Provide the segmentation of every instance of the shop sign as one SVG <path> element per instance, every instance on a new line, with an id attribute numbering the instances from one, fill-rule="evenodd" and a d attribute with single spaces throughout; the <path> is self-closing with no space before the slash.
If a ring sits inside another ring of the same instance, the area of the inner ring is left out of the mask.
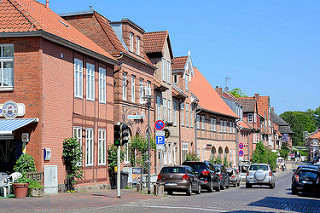
<path id="1" fill-rule="evenodd" d="M 19 116 L 24 116 L 25 114 L 25 105 L 22 103 L 18 103 L 8 100 L 10 101 L 5 102 L 4 104 L 0 104 L 0 117 L 4 117 L 8 119 L 13 119 Z"/>

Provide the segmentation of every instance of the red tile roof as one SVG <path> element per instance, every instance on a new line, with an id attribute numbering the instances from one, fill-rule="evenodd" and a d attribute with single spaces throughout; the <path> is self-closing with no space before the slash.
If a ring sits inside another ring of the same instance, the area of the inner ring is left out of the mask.
<path id="1" fill-rule="evenodd" d="M 180 57 L 176 57 L 173 59 L 173 63 L 172 67 L 173 71 L 175 69 L 182 69 L 184 68 L 188 58 L 188 56 L 182 56 Z"/>
<path id="2" fill-rule="evenodd" d="M 240 126 L 246 129 L 252 129 L 247 123 L 243 121 L 240 121 L 238 122 Z"/>
<path id="3" fill-rule="evenodd" d="M 315 133 L 311 136 L 310 137 L 310 138 L 315 139 L 320 139 L 320 131 L 319 131 Z"/>
<path id="4" fill-rule="evenodd" d="M 200 72 L 196 67 L 194 67 L 195 75 L 192 77 L 190 85 L 190 89 L 193 94 L 199 99 L 199 103 L 200 107 L 209 111 L 219 114 L 236 118 L 239 118 L 228 106 L 222 99 L 210 84 Z"/>
<path id="5" fill-rule="evenodd" d="M 114 59 L 111 55 L 101 48 L 91 40 L 85 36 L 58 15 L 48 8 L 45 5 L 34 0 L 2 0 L 0 3 L 0 32 L 25 32 L 44 31 L 51 34 L 85 48 L 110 58 Z"/>
<path id="6" fill-rule="evenodd" d="M 257 106 L 258 114 L 262 115 L 263 116 L 267 116 L 268 112 L 269 104 L 269 96 L 259 96 L 257 100 Z"/>
<path id="7" fill-rule="evenodd" d="M 160 31 L 158 32 L 149 32 L 144 34 L 144 49 L 146 53 L 151 53 L 162 52 L 167 38 L 169 34 L 168 35 L 168 31 Z"/>

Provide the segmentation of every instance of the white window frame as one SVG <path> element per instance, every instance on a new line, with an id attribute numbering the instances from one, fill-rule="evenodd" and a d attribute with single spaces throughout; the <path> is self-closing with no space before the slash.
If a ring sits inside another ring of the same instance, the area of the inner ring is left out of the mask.
<path id="1" fill-rule="evenodd" d="M 86 88 L 86 99 L 90 101 L 94 101 L 95 97 L 95 65 L 90 63 L 86 63 L 87 75 L 86 83 L 87 81 Z"/>
<path id="2" fill-rule="evenodd" d="M 189 127 L 189 105 L 190 104 L 186 103 L 186 127 Z"/>
<path id="3" fill-rule="evenodd" d="M 162 81 L 165 81 L 166 79 L 166 61 L 163 57 L 162 59 Z"/>
<path id="4" fill-rule="evenodd" d="M 145 96 L 145 87 L 143 83 L 143 79 L 141 77 L 139 80 L 139 100 L 140 104 L 142 104 L 146 103 L 146 99 L 144 98 Z"/>
<path id="5" fill-rule="evenodd" d="M 253 123 L 253 113 L 248 113 L 248 121 L 249 123 Z"/>
<path id="6" fill-rule="evenodd" d="M 171 69 L 170 68 L 171 66 L 169 61 L 167 61 L 167 83 L 171 83 L 171 78 L 170 80 L 171 76 Z"/>
<path id="7" fill-rule="evenodd" d="M 176 85 L 178 84 L 178 76 L 179 75 L 175 74 L 173 76 L 173 84 Z"/>
<path id="8" fill-rule="evenodd" d="M 166 107 L 166 100 L 167 99 L 163 98 L 163 100 L 162 104 L 163 102 L 162 106 L 163 104 L 163 109 L 162 120 L 165 121 L 166 121 L 166 112 L 167 114 Z"/>
<path id="9" fill-rule="evenodd" d="M 210 126 L 210 130 L 213 131 L 214 131 L 214 118 L 211 117 L 210 119 L 210 123 L 211 125 Z"/>
<path id="10" fill-rule="evenodd" d="M 180 105 L 181 115 L 181 119 L 180 123 L 181 121 L 181 126 L 185 126 L 184 119 L 184 113 L 185 115 L 184 110 L 184 103 L 183 101 Z"/>
<path id="11" fill-rule="evenodd" d="M 201 115 L 201 129 L 204 130 L 205 130 L 205 115 Z"/>
<path id="12" fill-rule="evenodd" d="M 196 116 L 196 123 L 197 129 L 201 130 L 200 129 L 200 116 L 198 113 Z"/>
<path id="13" fill-rule="evenodd" d="M 173 125 L 176 126 L 177 124 L 176 123 L 176 119 L 177 105 L 175 101 L 173 101 Z"/>
<path id="14" fill-rule="evenodd" d="M 171 122 L 171 100 L 167 100 L 167 121 L 170 122 Z"/>
<path id="15" fill-rule="evenodd" d="M 127 73 L 125 72 L 123 72 L 122 79 L 122 98 L 123 100 L 127 100 Z"/>
<path id="16" fill-rule="evenodd" d="M 227 133 L 227 120 L 225 120 L 224 123 L 224 132 Z"/>
<path id="17" fill-rule="evenodd" d="M 224 130 L 224 121 L 222 120 L 220 120 L 220 132 L 222 133 Z"/>
<path id="18" fill-rule="evenodd" d="M 12 44 L 1 44 L 0 47 L 0 54 L 1 52 L 0 59 L 0 90 L 5 90 L 3 91 L 9 90 L 13 90 L 14 86 L 14 45 Z M 4 47 L 12 47 L 12 56 L 4 56 Z M 4 67 L 4 63 L 12 63 L 12 69 L 8 69 Z M 8 84 L 10 83 L 10 85 L 4 85 L 6 79 Z M 9 71 L 8 70 L 11 70 L 11 72 Z"/>
<path id="19" fill-rule="evenodd" d="M 157 118 L 158 120 L 161 119 L 161 97 L 159 96 L 157 96 Z"/>
<path id="20" fill-rule="evenodd" d="M 77 98 L 83 98 L 83 61 L 76 58 L 74 58 L 74 96 Z"/>
<path id="21" fill-rule="evenodd" d="M 214 127 L 213 131 L 216 132 L 217 130 L 216 126 L 217 128 L 216 123 L 216 118 L 213 118 L 214 126 Z"/>
<path id="22" fill-rule="evenodd" d="M 83 153 L 82 135 L 82 127 L 76 126 L 74 126 L 73 129 L 73 135 L 76 140 L 80 144 L 80 148 Z M 82 162 L 83 158 L 80 163 L 81 166 L 82 164 Z"/>
<path id="23" fill-rule="evenodd" d="M 86 154 L 85 152 L 86 160 L 86 167 L 93 166 L 94 156 L 93 157 L 94 150 L 93 152 L 94 146 L 94 129 L 92 128 L 86 128 Z"/>
<path id="24" fill-rule="evenodd" d="M 133 48 L 134 50 L 133 45 L 133 40 L 134 36 L 133 33 L 130 33 L 130 51 L 133 52 L 134 51 Z"/>
<path id="25" fill-rule="evenodd" d="M 139 55 L 140 55 L 140 38 L 138 35 L 136 38 L 136 54 Z"/>
<path id="26" fill-rule="evenodd" d="M 99 129 L 98 132 L 98 165 L 106 165 L 106 130 L 104 129 Z"/>
<path id="27" fill-rule="evenodd" d="M 188 143 L 186 142 L 182 142 L 182 161 L 183 163 L 186 159 L 188 152 Z"/>
<path id="28" fill-rule="evenodd" d="M 232 127 L 232 123 L 233 122 L 229 121 L 229 133 L 232 133 L 233 132 Z"/>
<path id="29" fill-rule="evenodd" d="M 235 133 L 235 122 L 233 122 L 232 126 L 233 124 L 233 132 L 231 133 Z"/>
<path id="30" fill-rule="evenodd" d="M 106 69 L 99 67 L 99 102 L 105 104 L 106 102 Z"/>
<path id="31" fill-rule="evenodd" d="M 135 102 L 135 78 L 136 78 L 133 74 L 131 77 L 131 101 L 134 102 Z"/>
<path id="32" fill-rule="evenodd" d="M 194 111 L 193 108 L 193 104 L 190 104 L 190 127 L 193 127 L 194 120 L 193 119 L 193 115 Z"/>

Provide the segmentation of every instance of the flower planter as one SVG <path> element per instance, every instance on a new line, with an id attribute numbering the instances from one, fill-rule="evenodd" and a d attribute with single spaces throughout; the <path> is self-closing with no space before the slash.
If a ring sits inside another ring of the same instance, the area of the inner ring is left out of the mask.
<path id="1" fill-rule="evenodd" d="M 15 198 L 25 198 L 27 194 L 28 188 L 29 183 L 14 183 L 12 184 L 14 189 Z"/>
<path id="2" fill-rule="evenodd" d="M 32 188 L 34 189 L 30 189 L 30 195 L 33 197 L 43 197 L 43 189 L 41 188 Z"/>

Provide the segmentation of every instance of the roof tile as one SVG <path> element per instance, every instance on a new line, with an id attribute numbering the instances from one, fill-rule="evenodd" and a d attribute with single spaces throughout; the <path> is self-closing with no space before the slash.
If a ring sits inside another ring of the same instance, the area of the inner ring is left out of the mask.
<path id="1" fill-rule="evenodd" d="M 149 32 L 144 34 L 144 49 L 146 53 L 151 53 L 162 52 L 166 40 L 168 36 L 168 31 L 161 31 L 157 32 Z"/>
<path id="2" fill-rule="evenodd" d="M 173 63 L 172 68 L 173 70 L 178 69 L 182 69 L 184 68 L 188 58 L 188 56 L 182 56 L 180 57 L 176 57 L 173 59 Z"/>

